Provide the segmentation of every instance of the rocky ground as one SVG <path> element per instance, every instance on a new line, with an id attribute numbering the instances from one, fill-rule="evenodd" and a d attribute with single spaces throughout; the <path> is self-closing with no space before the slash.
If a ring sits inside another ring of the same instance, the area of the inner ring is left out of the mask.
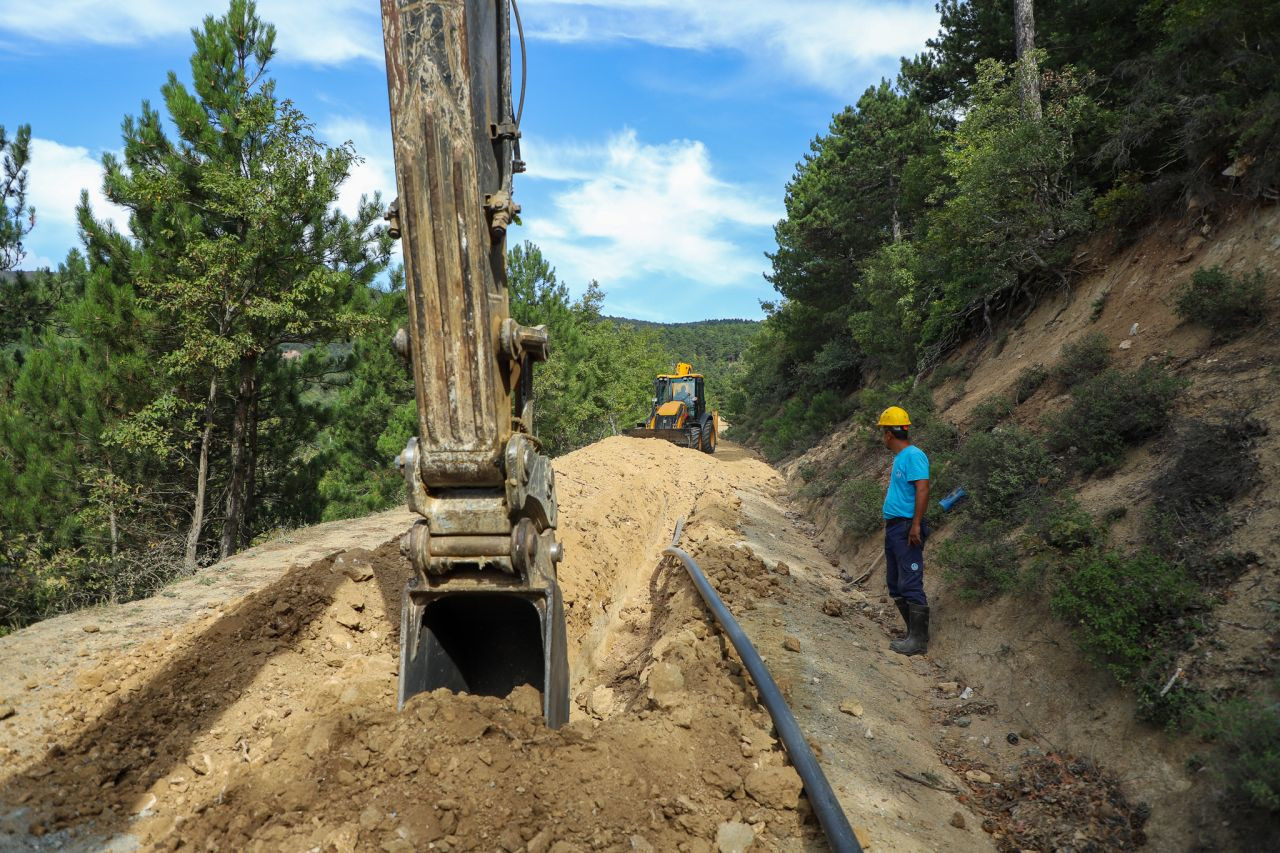
<path id="1" fill-rule="evenodd" d="M 523 687 L 504 699 L 425 693 L 395 711 L 399 600 L 408 569 L 394 544 L 411 519 L 405 511 L 320 526 L 237 556 L 150 600 L 59 617 L 0 640 L 0 703 L 11 711 L 0 723 L 0 846 L 6 849 L 437 850 L 573 851 L 578 850 L 808 850 L 826 846 L 750 682 L 677 563 L 659 555 L 680 516 L 689 518 L 682 541 L 717 584 L 783 686 L 864 844 L 874 850 L 1050 849 L 1077 832 L 1076 845 L 1124 846 L 1111 828 L 1142 823 L 1102 774 L 1025 740 L 1016 745 L 977 734 L 988 705 L 954 683 L 928 658 L 903 659 L 885 651 L 891 623 L 883 601 L 848 582 L 850 567 L 815 547 L 813 527 L 794 509 L 777 472 L 727 442 L 714 458 L 661 442 L 614 438 L 556 460 L 566 560 L 559 571 L 566 600 L 574 705 L 570 724 L 556 732 L 542 726 L 536 690 Z"/>

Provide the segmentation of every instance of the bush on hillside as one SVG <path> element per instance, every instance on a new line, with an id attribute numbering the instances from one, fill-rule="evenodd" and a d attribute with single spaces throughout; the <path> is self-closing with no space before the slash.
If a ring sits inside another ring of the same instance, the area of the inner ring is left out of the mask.
<path id="1" fill-rule="evenodd" d="M 1066 452 L 1073 463 L 1083 473 L 1113 470 L 1119 466 L 1127 446 L 1155 435 L 1166 425 L 1174 398 L 1186 382 L 1156 366 L 1146 365 L 1130 372 L 1110 368 L 1072 388 L 1072 404 L 1064 411 L 1049 418 L 1047 444 L 1054 452 Z"/>
<path id="2" fill-rule="evenodd" d="M 1225 753 L 1221 771 L 1229 789 L 1230 802 L 1274 816 L 1280 814 L 1280 704 L 1238 698 L 1206 707 L 1201 717 L 1201 733 L 1221 744 Z"/>
<path id="3" fill-rule="evenodd" d="M 944 579 L 955 587 L 959 597 L 971 600 L 983 600 L 995 597 L 1014 588 L 1018 583 L 1020 562 L 1014 547 L 996 537 L 958 535 L 941 543 L 936 552 L 936 559 L 942 569 Z"/>
<path id="4" fill-rule="evenodd" d="M 855 396 L 855 414 L 860 422 L 874 426 L 883 410 L 891 406 L 899 406 L 907 411 L 912 421 L 912 430 L 918 430 L 928 425 L 932 418 L 934 407 L 931 390 L 925 384 L 915 384 L 910 379 L 884 387 L 867 387 L 860 390 Z M 877 438 L 880 433 L 876 430 Z"/>
<path id="5" fill-rule="evenodd" d="M 1051 605 L 1056 615 L 1076 627 L 1077 640 L 1088 657 L 1126 684 L 1135 682 L 1160 651 L 1176 644 L 1180 635 L 1189 632 L 1188 611 L 1200 602 L 1200 595 L 1182 567 L 1147 551 L 1131 557 L 1109 551 L 1100 553 L 1085 553 L 1071 565 L 1052 598 Z"/>
<path id="6" fill-rule="evenodd" d="M 1012 527 L 1026 519 L 1039 499 L 1052 493 L 1060 475 L 1038 437 L 1019 427 L 1012 427 L 994 432 L 974 434 L 956 452 L 954 476 L 970 495 L 963 509 L 969 516 L 980 521 L 996 521 Z"/>
<path id="7" fill-rule="evenodd" d="M 1063 346 L 1059 360 L 1052 370 L 1053 377 L 1065 387 L 1069 388 L 1100 373 L 1110 365 L 1111 357 L 1110 346 L 1105 336 L 1097 332 L 1091 332 Z"/>
<path id="8" fill-rule="evenodd" d="M 1087 511 L 1068 493 L 1055 499 L 1052 505 L 1034 519 L 1032 526 L 1033 533 L 1044 543 L 1065 554 L 1071 554 L 1100 544 L 1106 536 Z"/>
<path id="9" fill-rule="evenodd" d="M 1219 267 L 1197 269 L 1191 279 L 1179 292 L 1174 311 L 1185 320 L 1207 326 L 1218 341 L 1228 340 L 1261 323 L 1264 318 L 1263 301 L 1265 297 L 1264 276 L 1260 269 L 1249 275 L 1233 277 Z"/>
<path id="10" fill-rule="evenodd" d="M 971 429 L 976 432 L 988 432 L 1011 415 L 1016 407 L 1014 400 L 1006 395 L 998 395 L 985 400 L 974 408 L 970 421 Z"/>
<path id="11" fill-rule="evenodd" d="M 1255 486 L 1259 479 L 1259 463 L 1253 451 L 1254 438 L 1266 432 L 1266 426 L 1250 419 L 1237 422 L 1210 423 L 1197 420 L 1184 420 L 1162 446 L 1162 458 L 1173 459 L 1152 482 L 1151 492 L 1153 500 L 1144 517 L 1144 535 L 1150 547 L 1166 557 L 1192 561 L 1203 560 L 1207 546 L 1229 531 L 1231 522 L 1226 510 L 1229 504 Z M 1204 464 L 1207 448 L 1212 448 L 1213 464 Z"/>
<path id="12" fill-rule="evenodd" d="M 883 527 L 883 511 L 884 491 L 876 481 L 865 477 L 856 477 L 845 482 L 838 490 L 838 510 L 841 527 L 849 536 L 862 537 L 875 532 Z"/>
<path id="13" fill-rule="evenodd" d="M 174 580 L 188 573 L 182 566 L 181 543 L 176 539 L 152 542 L 148 550 L 120 555 L 116 559 L 89 548 L 67 549 L 50 549 L 40 538 L 21 534 L 10 538 L 0 537 L 0 636 L 39 620 L 93 605 L 131 601 L 152 595 Z"/>
<path id="14" fill-rule="evenodd" d="M 936 469 L 938 463 L 956 450 L 960 443 L 960 432 L 954 424 L 940 418 L 931 417 L 926 424 L 915 429 L 912 441 L 929 455 L 932 467 Z M 936 478 L 936 470 L 930 472 Z"/>
<path id="15" fill-rule="evenodd" d="M 849 405 L 841 396 L 831 390 L 824 390 L 809 398 L 797 397 L 790 399 L 776 415 L 765 420 L 760 429 L 760 440 L 763 452 L 770 461 L 776 461 L 788 455 L 808 448 L 840 421 L 849 415 Z"/>
<path id="16" fill-rule="evenodd" d="M 1042 365 L 1037 364 L 1023 370 L 1018 376 L 1015 382 L 1013 395 L 1015 403 L 1020 404 L 1029 399 L 1043 384 L 1049 377 L 1049 370 Z"/>

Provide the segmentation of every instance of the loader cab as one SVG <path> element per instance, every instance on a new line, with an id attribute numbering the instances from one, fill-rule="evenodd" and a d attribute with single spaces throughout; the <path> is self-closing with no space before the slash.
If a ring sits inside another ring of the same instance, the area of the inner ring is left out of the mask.
<path id="1" fill-rule="evenodd" d="M 686 376 L 659 376 L 655 382 L 655 407 L 659 407 L 668 402 L 675 401 L 684 403 L 691 415 L 699 418 L 705 407 L 703 377 L 699 375 L 688 375 Z"/>
<path id="2" fill-rule="evenodd" d="M 691 364 L 679 361 L 673 374 L 659 375 L 655 381 L 655 411 L 665 403 L 676 401 L 684 403 L 689 416 L 699 421 L 706 410 L 704 391 L 704 377 L 700 374 L 694 373 Z"/>

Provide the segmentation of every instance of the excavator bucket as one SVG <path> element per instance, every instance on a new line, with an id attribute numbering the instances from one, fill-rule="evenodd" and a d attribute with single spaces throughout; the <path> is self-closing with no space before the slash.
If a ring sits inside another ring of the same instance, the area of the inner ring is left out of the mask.
<path id="1" fill-rule="evenodd" d="M 557 509 L 552 467 L 533 435 L 532 364 L 547 357 L 549 343 L 545 327 L 525 328 L 509 316 L 505 230 L 520 210 L 512 201 L 512 175 L 520 170 L 518 121 L 512 110 L 510 0 L 381 0 L 398 197 L 388 211 L 391 234 L 402 239 L 410 324 L 396 336 L 396 347 L 411 365 L 418 408 L 418 433 L 399 458 L 411 509 L 422 517 L 401 543 L 414 571 L 403 596 L 399 698 L 401 706 L 414 694 L 438 688 L 501 696 L 526 683 L 541 691 L 547 724 L 560 726 L 568 717 L 568 675 L 564 614 L 555 567 L 563 552 L 556 538 Z"/>
<path id="2" fill-rule="evenodd" d="M 557 586 L 538 594 L 479 586 L 471 592 L 418 590 L 412 581 L 405 592 L 401 631 L 402 638 L 399 692 L 402 701 L 417 693 L 441 688 L 478 695 L 505 696 L 519 686 L 530 685 L 542 691 L 544 715 L 553 728 L 568 720 L 568 675 L 563 606 Z"/>

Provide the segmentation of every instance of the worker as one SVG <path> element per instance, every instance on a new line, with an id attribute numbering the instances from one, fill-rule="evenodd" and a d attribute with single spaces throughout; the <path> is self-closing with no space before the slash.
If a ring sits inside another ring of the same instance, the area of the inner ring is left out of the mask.
<path id="1" fill-rule="evenodd" d="M 929 460 L 924 452 L 911 443 L 909 414 L 901 407 L 890 406 L 881 415 L 878 422 L 885 447 L 894 454 L 890 479 L 884 502 L 886 577 L 888 590 L 906 624 L 907 635 L 890 643 L 890 650 L 909 656 L 926 653 L 929 637 L 929 610 L 923 583 L 924 563 L 923 548 L 930 532 L 924 517 L 929 495 Z"/>

